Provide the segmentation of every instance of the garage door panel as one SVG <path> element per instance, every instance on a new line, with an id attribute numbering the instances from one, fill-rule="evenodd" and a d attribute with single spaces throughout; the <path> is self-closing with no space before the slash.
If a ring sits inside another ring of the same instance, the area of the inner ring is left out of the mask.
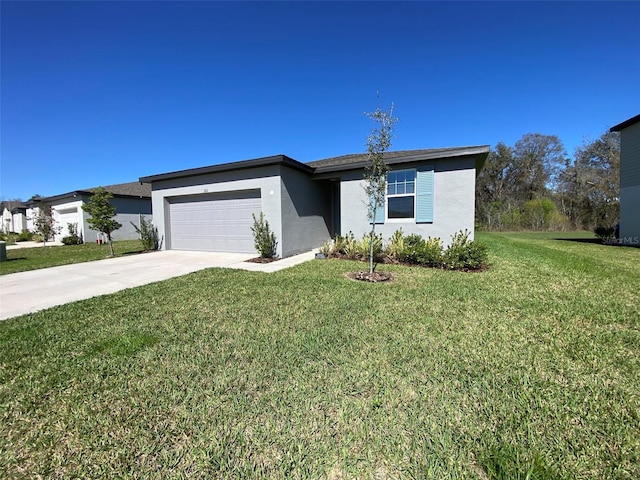
<path id="1" fill-rule="evenodd" d="M 220 194 L 195 197 L 183 197 L 170 203 L 171 249 L 238 252 L 243 253 L 255 253 L 253 238 L 251 227 L 253 223 L 252 214 L 259 215 L 261 208 L 261 200 L 259 191 Z"/>

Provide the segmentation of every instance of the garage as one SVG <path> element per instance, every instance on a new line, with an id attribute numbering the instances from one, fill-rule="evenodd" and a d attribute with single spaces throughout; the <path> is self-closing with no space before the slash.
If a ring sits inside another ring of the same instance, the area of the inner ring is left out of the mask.
<path id="1" fill-rule="evenodd" d="M 168 198 L 169 208 L 169 248 L 179 250 L 214 251 L 244 253 L 256 253 L 251 228 L 253 224 L 252 214 L 259 215 L 261 210 L 261 200 L 260 189 L 252 190 L 217 193 Z"/>

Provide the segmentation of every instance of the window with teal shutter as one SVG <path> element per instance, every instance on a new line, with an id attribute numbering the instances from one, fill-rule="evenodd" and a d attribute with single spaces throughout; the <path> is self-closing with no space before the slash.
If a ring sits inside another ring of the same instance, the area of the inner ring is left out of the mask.
<path id="1" fill-rule="evenodd" d="M 416 223 L 429 223 L 433 222 L 434 196 L 434 171 L 433 166 L 425 166 L 417 169 L 416 182 Z"/>

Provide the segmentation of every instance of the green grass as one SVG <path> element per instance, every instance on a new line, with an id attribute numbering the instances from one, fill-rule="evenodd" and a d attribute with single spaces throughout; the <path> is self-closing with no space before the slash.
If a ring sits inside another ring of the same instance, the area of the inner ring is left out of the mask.
<path id="1" fill-rule="evenodd" d="M 640 249 L 561 240 L 546 234 L 479 234 L 490 247 L 491 270 L 479 274 L 384 265 L 397 275 L 392 284 L 363 284 L 346 279 L 344 273 L 363 268 L 361 263 L 319 259 L 273 274 L 213 269 L 0 322 L 0 478 L 287 478 L 588 479 L 634 479 L 640 477 Z"/>
<path id="2" fill-rule="evenodd" d="M 7 261 L 0 263 L 0 275 L 70 264 L 99 260 L 110 257 L 109 245 L 105 244 L 99 245 L 92 243 L 87 243 L 80 245 L 54 246 L 42 246 L 7 250 Z M 142 249 L 141 242 L 138 240 L 114 241 L 115 256 L 119 256 L 140 253 Z"/>

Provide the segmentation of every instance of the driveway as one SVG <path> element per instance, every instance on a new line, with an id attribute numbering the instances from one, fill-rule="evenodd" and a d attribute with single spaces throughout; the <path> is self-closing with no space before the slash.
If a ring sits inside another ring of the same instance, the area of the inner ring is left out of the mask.
<path id="1" fill-rule="evenodd" d="M 47 308 L 110 293 L 183 275 L 210 267 L 237 268 L 256 271 L 273 272 L 312 259 L 315 253 L 310 252 L 266 264 L 260 264 L 248 262 L 256 254 L 242 254 L 167 250 L 149 253 L 10 274 L 0 276 L 0 320 L 38 311 Z"/>

